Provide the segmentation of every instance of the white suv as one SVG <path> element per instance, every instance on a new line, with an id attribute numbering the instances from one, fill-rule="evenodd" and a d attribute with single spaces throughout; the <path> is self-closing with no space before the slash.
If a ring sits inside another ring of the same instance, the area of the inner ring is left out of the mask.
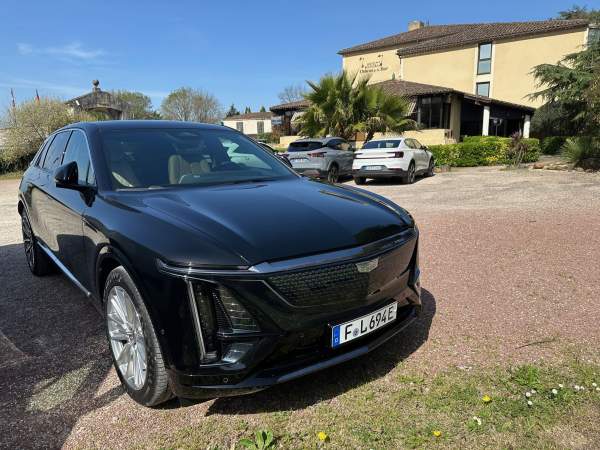
<path id="1" fill-rule="evenodd" d="M 432 153 L 415 139 L 398 137 L 376 139 L 366 142 L 360 151 L 356 152 L 353 163 L 352 172 L 355 183 L 359 185 L 364 184 L 367 178 L 386 178 L 399 177 L 407 184 L 414 183 L 416 175 L 432 176 L 434 171 L 434 158 Z"/>

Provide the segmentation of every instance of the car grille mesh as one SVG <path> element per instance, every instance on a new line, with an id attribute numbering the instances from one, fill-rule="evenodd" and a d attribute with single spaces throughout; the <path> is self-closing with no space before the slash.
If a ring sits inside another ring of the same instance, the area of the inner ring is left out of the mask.
<path id="1" fill-rule="evenodd" d="M 270 284 L 291 304 L 305 307 L 335 303 L 350 303 L 364 300 L 368 293 L 369 285 L 369 273 L 359 273 L 354 263 L 345 264 L 315 269 L 269 277 Z"/>

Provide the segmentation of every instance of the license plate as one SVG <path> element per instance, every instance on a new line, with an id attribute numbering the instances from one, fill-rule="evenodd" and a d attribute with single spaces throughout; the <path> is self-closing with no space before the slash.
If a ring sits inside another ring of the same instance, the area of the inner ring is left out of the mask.
<path id="1" fill-rule="evenodd" d="M 395 320 L 397 315 L 397 302 L 395 302 L 374 312 L 348 322 L 334 326 L 332 330 L 332 347 L 336 347 L 352 340 L 370 333 L 378 329 Z"/>
<path id="2" fill-rule="evenodd" d="M 384 166 L 378 165 L 374 165 L 370 166 L 366 166 L 365 165 L 364 170 L 380 170 L 384 169 Z"/>
<path id="3" fill-rule="evenodd" d="M 290 162 L 304 162 L 308 161 L 308 158 L 290 158 Z"/>

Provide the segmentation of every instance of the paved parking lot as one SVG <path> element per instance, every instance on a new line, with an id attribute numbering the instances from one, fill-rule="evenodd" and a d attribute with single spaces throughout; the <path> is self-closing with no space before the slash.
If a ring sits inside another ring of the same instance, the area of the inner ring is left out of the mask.
<path id="1" fill-rule="evenodd" d="M 389 197 L 412 212 L 420 227 L 425 313 L 420 322 L 397 337 L 393 342 L 361 360 L 247 397 L 212 401 L 183 407 L 176 401 L 158 410 L 140 408 L 125 396 L 111 367 L 100 315 L 61 274 L 39 279 L 29 274 L 23 254 L 16 204 L 17 181 L 0 180 L 0 447 L 122 447 L 141 445 L 183 426 L 201 422 L 206 415 L 222 417 L 224 423 L 232 417 L 257 422 L 258 412 L 300 411 L 365 383 L 374 382 L 395 370 L 419 370 L 424 376 L 450 367 L 473 367 L 543 359 L 551 362 L 575 354 L 595 360 L 600 359 L 600 268 L 600 174 L 487 169 L 464 169 L 420 180 L 412 186 L 370 182 L 365 188 Z"/>

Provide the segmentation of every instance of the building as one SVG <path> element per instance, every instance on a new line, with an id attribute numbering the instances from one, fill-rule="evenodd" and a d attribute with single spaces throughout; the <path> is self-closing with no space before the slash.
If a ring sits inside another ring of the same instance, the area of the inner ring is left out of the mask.
<path id="1" fill-rule="evenodd" d="M 227 117 L 223 119 L 222 124 L 231 128 L 233 128 L 249 136 L 256 138 L 263 134 L 272 132 L 272 121 L 273 113 L 269 111 L 265 112 L 256 112 L 236 115 Z"/>
<path id="2" fill-rule="evenodd" d="M 100 90 L 98 80 L 92 80 L 93 87 L 91 92 L 69 100 L 65 103 L 74 110 L 104 114 L 107 118 L 115 120 L 123 120 L 128 118 L 129 104 L 117 98 L 109 92 Z"/>
<path id="3" fill-rule="evenodd" d="M 546 63 L 555 64 L 568 54 L 579 51 L 590 41 L 599 37 L 599 29 L 585 20 L 547 20 L 524 22 L 430 26 L 418 21 L 410 22 L 408 31 L 341 50 L 343 68 L 348 73 L 370 77 L 370 83 L 380 85 L 384 90 L 407 97 L 410 101 L 412 115 L 422 129 L 420 135 L 422 142 L 439 143 L 458 140 L 462 135 L 483 135 L 494 134 L 506 136 L 519 130 L 527 137 L 529 133 L 529 122 L 534 109 L 542 104 L 542 99 L 532 99 L 528 96 L 538 90 L 532 71 L 535 66 Z"/>

